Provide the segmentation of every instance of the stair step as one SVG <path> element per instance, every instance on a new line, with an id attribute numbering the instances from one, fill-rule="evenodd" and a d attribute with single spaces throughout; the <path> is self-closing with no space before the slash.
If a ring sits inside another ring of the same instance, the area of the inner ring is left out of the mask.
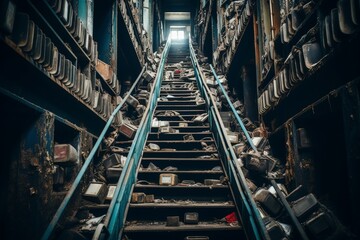
<path id="1" fill-rule="evenodd" d="M 176 112 L 178 112 L 181 116 L 185 115 L 189 115 L 196 116 L 200 114 L 206 113 L 205 109 L 201 110 L 196 110 L 190 109 L 192 110 L 185 109 L 181 109 L 183 110 L 176 110 Z M 157 118 L 159 112 L 160 113 L 167 111 L 172 111 L 170 110 L 162 110 L 156 109 L 155 114 Z"/>
<path id="2" fill-rule="evenodd" d="M 190 101 L 196 98 L 196 95 L 184 96 L 180 96 L 176 97 L 175 95 L 172 97 L 167 98 L 169 102 L 178 101 Z M 166 97 L 170 94 L 162 94 L 161 97 Z"/>
<path id="3" fill-rule="evenodd" d="M 196 92 L 196 90 L 182 89 L 175 89 L 167 90 L 161 89 L 161 93 L 166 93 L 170 94 L 175 93 L 173 94 L 179 93 L 183 93 L 183 94 L 185 93 L 190 95 L 191 94 Z"/>
<path id="4" fill-rule="evenodd" d="M 161 142 L 157 141 L 151 141 L 146 144 L 151 143 L 157 144 L 160 148 L 160 150 L 163 149 L 170 148 L 174 148 L 181 151 L 188 150 L 190 151 L 194 149 L 203 149 L 201 142 L 203 142 L 209 146 L 212 145 L 214 145 L 214 141 L 195 141 L 187 142 L 181 141 L 175 142 L 165 141 L 165 140 Z"/>
<path id="5" fill-rule="evenodd" d="M 146 208 L 140 206 L 144 204 L 139 204 L 139 207 L 134 208 L 130 206 L 127 221 L 131 222 L 131 221 L 135 220 L 140 222 L 143 221 L 150 221 L 157 222 L 166 221 L 167 216 L 179 216 L 180 222 L 184 222 L 184 214 L 187 212 L 197 212 L 199 217 L 199 222 L 210 222 L 215 220 L 213 219 L 222 219 L 227 215 L 235 211 L 234 207 L 230 208 L 214 207 L 204 207 L 200 208 L 187 205 L 186 201 L 179 201 L 184 204 L 188 208 L 170 207 L 172 206 L 164 207 L 150 207 L 152 208 L 146 207 Z"/>
<path id="6" fill-rule="evenodd" d="M 214 224 L 209 228 L 203 227 L 200 225 L 200 228 L 196 229 L 199 225 L 186 225 L 186 228 L 181 227 L 166 227 L 164 222 L 162 222 L 162 226 L 159 230 L 159 226 L 153 230 L 145 230 L 140 232 L 134 231 L 134 228 L 123 229 L 128 238 L 133 240 L 154 239 L 160 239 L 183 240 L 189 236 L 205 236 L 212 240 L 218 239 L 221 240 L 234 240 L 234 236 L 236 236 L 236 239 L 246 239 L 244 232 L 241 227 L 229 226 L 220 226 L 222 225 L 215 226 Z M 138 228 L 142 228 L 140 225 Z"/>
<path id="7" fill-rule="evenodd" d="M 182 92 L 174 91 L 176 92 L 165 91 L 161 91 L 160 93 L 160 97 L 170 95 L 172 95 L 176 97 L 184 97 L 197 96 L 196 92 L 195 91 L 191 92 L 190 91 L 188 92 Z"/>
<path id="8" fill-rule="evenodd" d="M 193 162 L 198 161 L 202 162 L 207 161 L 221 161 L 217 158 L 192 158 L 194 157 L 188 158 L 168 158 L 170 157 L 164 158 L 149 158 L 143 157 L 142 160 L 145 161 L 179 161 L 185 163 L 186 161 Z"/>
<path id="9" fill-rule="evenodd" d="M 191 134 L 193 136 L 195 140 L 200 140 L 206 137 L 213 137 L 212 133 L 210 132 L 190 132 L 184 133 L 186 132 L 176 133 L 160 134 L 152 132 L 154 133 L 152 133 L 150 132 L 148 136 L 148 141 L 157 140 L 184 140 L 184 136 L 187 135 Z"/>
<path id="10" fill-rule="evenodd" d="M 188 133 L 201 132 L 210 131 L 210 130 L 209 126 L 190 126 L 186 127 L 172 126 L 171 128 L 175 130 L 179 130 L 179 133 Z M 151 130 L 151 132 L 156 132 L 156 134 L 159 130 L 159 127 L 152 127 Z M 162 133 L 165 134 L 169 134 L 167 133 Z"/>
<path id="11" fill-rule="evenodd" d="M 124 230 L 127 234 L 127 232 L 157 232 L 161 231 L 170 232 L 168 231 L 174 232 L 187 231 L 185 232 L 192 231 L 196 232 L 207 231 L 237 231 L 242 229 L 239 225 L 235 225 L 235 226 L 223 223 L 204 222 L 200 222 L 199 224 L 194 225 L 190 225 L 180 224 L 182 225 L 176 227 L 166 226 L 166 222 L 157 222 L 160 224 L 156 225 L 150 225 L 151 221 L 147 224 L 145 223 L 141 224 L 139 223 L 126 226 Z"/>
<path id="12" fill-rule="evenodd" d="M 182 101 L 180 100 L 171 100 L 171 98 L 167 98 L 170 100 L 166 101 L 161 101 L 163 100 L 158 101 L 158 106 L 165 106 L 163 105 L 169 106 L 167 105 L 174 106 L 179 106 L 177 105 L 184 106 L 190 106 L 195 105 L 196 107 L 197 103 L 197 102 L 193 100 Z"/>
<path id="13" fill-rule="evenodd" d="M 159 181 L 160 175 L 161 174 L 176 174 L 178 177 L 180 185 L 178 186 L 181 186 L 181 181 L 186 180 L 191 180 L 196 182 L 197 183 L 204 183 L 205 178 L 206 179 L 220 179 L 221 176 L 224 176 L 224 173 L 221 171 L 195 171 L 191 172 L 181 171 L 163 171 L 153 172 L 143 171 L 139 171 L 138 176 L 138 180 L 145 180 L 149 182 L 153 182 L 157 183 Z"/>
<path id="14" fill-rule="evenodd" d="M 180 144 L 178 145 L 185 144 L 193 144 L 193 143 L 197 144 L 203 142 L 209 144 L 214 143 L 214 140 L 207 140 L 197 141 L 197 140 L 189 142 L 185 142 L 182 140 L 153 140 L 149 141 L 149 142 L 157 144 L 161 147 L 162 145 L 160 144 L 166 144 L 164 143 L 173 144 Z M 113 144 L 118 145 L 123 145 L 132 144 L 133 141 L 131 140 L 128 140 L 124 141 L 117 141 Z"/>
<path id="15" fill-rule="evenodd" d="M 171 84 L 171 85 L 175 84 L 179 84 L 179 85 L 187 83 L 192 83 L 196 84 L 196 80 L 182 79 L 178 78 L 180 79 L 176 79 L 164 80 L 162 81 L 162 85 L 167 85 Z M 198 87 L 194 87 L 197 88 L 198 90 Z"/>
<path id="16" fill-rule="evenodd" d="M 202 112 L 204 112 L 203 109 L 205 108 L 205 104 L 201 104 L 203 105 L 158 105 L 157 110 L 172 110 L 177 111 L 182 110 L 186 110 L 190 111 L 199 110 L 201 109 Z"/>
<path id="17" fill-rule="evenodd" d="M 144 157 L 173 157 L 196 157 L 204 155 L 210 155 L 218 152 L 216 151 L 206 151 L 202 150 L 188 151 L 163 151 L 159 150 L 161 151 L 144 151 L 143 154 Z"/>
<path id="18" fill-rule="evenodd" d="M 183 120 L 178 116 L 155 116 L 158 120 L 165 121 L 178 121 Z M 189 115 L 191 114 L 184 115 L 186 114 L 180 116 L 184 119 L 186 120 L 184 121 L 191 121 L 197 116 L 199 115 L 197 114 L 193 114 Z"/>
<path id="19" fill-rule="evenodd" d="M 219 160 L 215 159 L 186 159 L 188 160 L 180 159 L 156 159 L 148 158 L 144 159 L 144 157 L 142 161 L 142 165 L 144 168 L 148 168 L 149 164 L 151 163 L 158 167 L 158 168 L 163 169 L 169 166 L 175 167 L 178 168 L 178 171 L 201 171 L 205 170 L 207 171 L 212 169 L 215 167 L 221 167 L 221 164 Z M 208 177 L 211 178 L 213 177 Z"/>
<path id="20" fill-rule="evenodd" d="M 201 123 L 201 124 L 197 122 L 192 121 L 176 120 L 171 120 L 169 121 L 168 121 L 171 127 L 172 126 L 179 126 L 180 123 L 187 123 L 188 126 L 209 126 L 209 123 Z"/>
<path id="21" fill-rule="evenodd" d="M 153 171 L 141 170 L 137 173 L 146 175 L 149 174 L 155 174 L 159 175 L 160 174 L 167 173 L 180 175 L 184 174 L 183 175 L 187 174 L 186 175 L 202 174 L 206 175 L 210 174 L 215 175 L 223 174 L 223 171 L 218 171 L 206 170 L 202 170 L 184 171 L 178 171 L 180 170 L 172 171 Z"/>
<path id="22" fill-rule="evenodd" d="M 221 190 L 226 189 L 226 191 L 229 187 L 226 185 L 210 185 L 212 186 L 204 185 L 196 185 L 186 186 L 178 185 L 172 186 L 154 185 L 147 185 L 137 184 L 136 183 L 135 188 L 140 189 L 160 190 L 164 190 L 164 189 L 168 191 L 171 190 L 184 190 L 182 189 L 188 190 L 192 189 L 197 190 Z"/>
<path id="23" fill-rule="evenodd" d="M 195 82 L 189 82 L 186 80 L 183 81 L 180 79 L 175 82 L 173 81 L 163 81 L 161 87 L 162 88 L 166 87 L 170 87 L 171 92 L 172 91 L 179 90 L 194 91 L 198 90 L 198 87 L 192 86 L 192 89 L 190 89 L 184 84 L 193 83 Z"/>
<path id="24" fill-rule="evenodd" d="M 132 208 L 158 208 L 156 209 L 163 208 L 207 208 L 205 209 L 212 208 L 225 208 L 225 209 L 229 208 L 233 208 L 235 207 L 234 203 L 230 202 L 195 202 L 187 203 L 182 202 L 176 203 L 177 202 L 173 203 L 139 203 L 133 204 L 135 203 L 130 204 L 131 209 Z"/>

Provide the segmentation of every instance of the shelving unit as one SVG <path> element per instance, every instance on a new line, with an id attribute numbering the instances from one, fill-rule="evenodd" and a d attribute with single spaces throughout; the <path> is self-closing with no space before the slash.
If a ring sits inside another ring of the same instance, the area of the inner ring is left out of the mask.
<path id="1" fill-rule="evenodd" d="M 111 96 L 115 96 L 119 94 L 114 91 L 114 90 L 105 79 L 103 79 L 101 75 L 100 75 L 98 71 L 96 71 L 96 78 L 100 80 L 101 81 L 101 85 L 105 91 L 111 95 Z"/>
<path id="2" fill-rule="evenodd" d="M 0 85 L 2 88 L 10 90 L 21 97 L 28 99 L 38 105 L 80 126 L 85 125 L 94 135 L 98 134 L 102 127 L 106 123 L 106 119 L 92 108 L 88 103 L 84 102 L 81 98 L 74 94 L 60 81 L 51 76 L 29 57 L 22 53 L 22 51 L 7 37 L 2 37 L 1 39 L 0 48 L 2 53 L 10 57 L 5 61 L 1 61 L 1 68 L 3 73 L 6 73 L 6 77 L 1 81 Z M 15 65 L 24 70 L 22 71 L 8 71 L 5 69 L 10 69 Z M 66 106 L 67 105 L 72 106 L 71 112 L 60 106 Z M 78 112 L 80 111 L 84 113 L 84 114 L 74 116 L 72 112 Z M 28 79 L 30 75 L 32 79 Z"/>
<path id="3" fill-rule="evenodd" d="M 140 65 L 144 63 L 144 57 L 142 53 L 143 49 L 141 38 L 136 27 L 135 28 L 136 24 L 140 24 L 135 21 L 128 1 L 122 0 L 119 3 L 119 7 L 121 15 L 127 30 L 128 34 L 127 34 L 130 38 L 133 47 L 139 61 Z"/>
<path id="4" fill-rule="evenodd" d="M 292 46 L 296 44 L 300 39 L 309 29 L 310 28 L 316 25 L 317 21 L 317 15 L 318 11 L 324 0 L 318 0 L 316 4 L 312 10 L 304 19 L 298 27 L 298 28 L 294 35 L 292 35 L 289 42 L 284 44 L 282 44 L 280 38 L 280 34 L 275 37 L 274 41 L 275 45 L 275 49 L 279 50 L 278 52 L 284 57 L 288 56 L 292 49 Z"/>
<path id="5" fill-rule="evenodd" d="M 274 126 L 276 128 L 283 123 L 285 119 L 296 113 L 317 99 L 322 97 L 326 93 L 338 87 L 345 82 L 339 77 L 336 81 L 333 77 L 338 75 L 334 69 L 327 69 L 325 73 L 323 66 L 332 64 L 333 68 L 346 69 L 346 75 L 351 75 L 356 76 L 352 67 L 346 67 L 355 65 L 353 63 L 356 58 L 353 54 L 350 49 L 357 51 L 356 41 L 359 37 L 358 31 L 351 35 L 344 35 L 343 42 L 334 44 L 330 49 L 322 45 L 322 40 L 324 33 L 322 29 L 325 15 L 329 15 L 331 10 L 337 6 L 335 2 L 327 2 L 322 0 L 315 2 L 311 9 L 307 11 L 306 15 L 302 20 L 288 42 L 281 42 L 279 33 L 274 39 L 274 49 L 277 62 L 271 60 L 271 68 L 265 75 L 258 86 L 259 94 L 259 112 L 263 115 L 265 120 L 273 118 L 276 113 L 280 114 Z M 292 58 L 298 54 L 303 55 L 302 46 L 308 42 L 315 42 L 319 43 L 321 53 L 321 57 L 317 63 L 310 68 L 306 67 L 305 73 L 300 77 L 290 75 L 296 70 L 292 64 L 299 64 L 298 62 L 292 63 Z M 279 87 L 277 90 L 279 96 L 275 97 L 274 89 L 276 86 L 275 81 L 280 82 L 278 85 L 285 81 L 280 81 L 280 76 L 285 69 L 289 73 L 287 77 L 288 87 L 287 91 L 279 93 Z M 307 88 L 312 89 L 311 85 L 322 90 L 317 93 L 311 94 L 306 94 L 302 97 L 299 97 L 306 92 Z M 319 79 L 321 77 L 333 79 L 330 84 L 325 82 L 328 80 Z M 283 111 L 286 104 L 291 111 Z M 337 65 L 335 64 L 339 58 L 344 59 Z M 349 51 L 347 56 L 342 54 L 344 50 Z M 301 100 L 295 101 L 293 96 L 298 96 L 294 98 L 301 98 Z M 262 65 L 260 71 L 265 71 Z M 328 72 L 335 72 L 329 76 Z M 283 103 L 286 98 L 287 104 Z M 311 99 L 310 96 L 317 96 Z M 287 14 L 291 15 L 291 12 Z"/>
<path id="6" fill-rule="evenodd" d="M 215 67 L 222 70 L 225 74 L 230 69 L 234 61 L 233 61 L 236 54 L 238 53 L 239 45 L 247 42 L 242 40 L 245 33 L 249 28 L 248 26 L 252 19 L 253 9 L 253 4 L 251 0 L 249 0 L 244 2 L 236 16 L 236 20 L 234 37 L 229 40 L 229 46 L 226 47 L 225 53 L 222 53 L 223 58 L 219 58 L 219 60 L 214 62 Z M 224 1 L 221 5 L 222 11 L 225 12 L 225 7 L 229 1 Z M 219 47 L 216 51 L 220 57 L 220 52 Z"/>
<path id="7" fill-rule="evenodd" d="M 66 43 L 77 58 L 78 59 L 78 63 L 82 68 L 89 63 L 94 66 L 94 64 L 90 58 L 74 38 L 63 24 L 55 12 L 51 7 L 47 1 L 43 0 L 41 4 L 37 4 L 36 6 L 31 2 L 34 0 L 27 0 L 29 4 L 36 12 L 37 9 L 41 15 L 44 16 L 46 22 L 52 30 L 56 29 L 56 33 L 61 37 L 62 42 Z"/>

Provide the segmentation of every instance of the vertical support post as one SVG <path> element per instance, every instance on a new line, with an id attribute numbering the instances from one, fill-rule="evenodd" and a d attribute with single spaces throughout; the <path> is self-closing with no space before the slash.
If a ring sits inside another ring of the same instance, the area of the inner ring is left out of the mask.
<path id="1" fill-rule="evenodd" d="M 248 68 L 248 66 L 242 66 L 242 73 L 243 87 L 244 105 L 246 106 L 245 111 L 247 116 L 253 121 L 257 121 L 258 117 L 257 104 L 257 98 L 256 81 L 250 75 Z"/>
<path id="2" fill-rule="evenodd" d="M 32 237 L 39 239 L 47 224 L 48 223 L 43 221 L 50 217 L 51 213 L 47 211 L 49 208 L 43 206 L 48 206 L 47 199 L 50 199 L 52 190 L 52 158 L 54 154 L 53 144 L 54 140 L 54 115 L 48 112 L 44 112 L 39 117 L 23 134 L 20 144 L 20 158 L 17 164 L 16 175 L 14 186 L 17 191 L 14 193 L 16 197 L 15 201 L 14 218 L 17 222 L 16 226 L 22 226 L 22 231 L 27 232 L 33 232 L 37 235 Z"/>
<path id="3" fill-rule="evenodd" d="M 287 166 L 287 175 L 292 177 L 296 186 L 302 185 L 306 190 L 306 191 L 311 192 L 315 191 L 315 177 L 314 160 L 314 156 L 313 149 L 310 142 L 311 142 L 309 137 L 306 133 L 306 129 L 301 130 L 302 133 L 299 132 L 300 128 L 297 127 L 296 123 L 292 120 L 288 125 L 287 129 L 288 133 L 287 145 L 288 149 Z"/>
<path id="4" fill-rule="evenodd" d="M 112 9 L 111 28 L 112 29 L 111 34 L 111 44 L 112 48 L 110 49 L 111 51 L 111 58 L 110 63 L 115 73 L 118 75 L 120 73 L 117 73 L 117 55 L 118 47 L 117 34 L 118 12 L 117 3 L 115 0 L 112 5 Z"/>
<path id="5" fill-rule="evenodd" d="M 92 35 L 93 35 L 94 14 L 94 0 L 79 0 L 78 5 L 78 16 L 85 26 L 88 32 Z"/>
<path id="6" fill-rule="evenodd" d="M 261 80 L 261 74 L 260 61 L 260 57 L 259 40 L 258 42 L 259 36 L 259 31 L 257 23 L 258 19 L 257 18 L 257 14 L 253 14 L 253 20 L 254 38 L 254 43 L 255 55 L 256 73 L 256 77 L 257 89 L 260 84 Z M 258 92 L 258 88 L 257 91 L 257 96 L 259 95 Z"/>
<path id="7" fill-rule="evenodd" d="M 260 57 L 263 53 L 263 32 L 262 27 L 261 6 L 261 0 L 259 0 L 256 2 L 257 14 L 258 34 L 258 38 L 253 40 L 258 41 L 259 53 L 259 83 L 261 82 L 262 78 L 262 74 L 263 64 Z"/>
<path id="8" fill-rule="evenodd" d="M 87 28 L 89 33 L 93 36 L 93 32 L 94 16 L 94 0 L 87 0 Z"/>
<path id="9" fill-rule="evenodd" d="M 360 100 L 358 87 L 355 83 L 345 88 L 341 91 L 342 101 L 343 122 L 344 126 L 344 133 L 346 149 L 346 163 L 343 162 L 338 164 L 347 164 L 348 187 L 350 194 L 350 201 L 352 212 L 352 220 L 353 226 L 360 226 L 360 221 L 358 217 L 360 213 L 360 208 L 358 202 L 358 196 L 360 196 L 360 182 L 358 170 L 360 169 L 360 147 L 359 149 L 360 141 Z"/>
<path id="10" fill-rule="evenodd" d="M 295 123 L 291 119 L 286 125 L 286 131 L 287 135 L 286 138 L 287 152 L 286 173 L 287 181 L 290 182 L 294 182 L 296 186 L 302 185 L 303 181 L 302 170 L 301 172 L 300 165 L 300 159 L 298 151 L 298 145 L 297 140 L 296 127 Z"/>
<path id="11" fill-rule="evenodd" d="M 217 5 L 218 5 L 216 1 L 214 1 L 214 5 L 213 7 L 211 20 L 212 28 L 212 51 L 213 53 L 216 49 L 218 44 L 218 37 L 217 14 Z"/>

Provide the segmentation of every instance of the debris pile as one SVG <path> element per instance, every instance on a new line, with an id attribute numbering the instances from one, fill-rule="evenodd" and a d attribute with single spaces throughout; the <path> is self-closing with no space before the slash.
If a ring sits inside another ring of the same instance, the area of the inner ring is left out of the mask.
<path id="1" fill-rule="evenodd" d="M 250 20 L 251 13 L 252 9 L 252 1 L 239 0 L 241 1 L 233 1 L 229 4 L 227 6 L 224 12 L 222 15 L 224 24 L 221 30 L 221 35 L 217 49 L 213 52 L 213 63 L 215 68 L 223 72 L 227 71 L 237 49 L 238 44 L 242 37 L 244 31 Z"/>
<path id="2" fill-rule="evenodd" d="M 218 75 L 219 83 L 212 72 L 209 64 L 205 62 L 203 55 L 196 49 L 198 60 L 201 65 L 200 67 L 207 85 L 210 90 L 218 109 L 228 137 L 241 168 L 241 170 L 262 218 L 272 240 L 288 238 L 295 239 L 301 235 L 295 223 L 297 221 L 301 227 L 300 228 L 313 238 L 322 239 L 333 238 L 340 239 L 344 233 L 343 227 L 332 212 L 318 201 L 314 194 L 308 192 L 304 187 L 300 186 L 289 193 L 286 186 L 286 168 L 278 159 L 273 156 L 271 147 L 268 140 L 269 134 L 263 125 L 253 122 L 245 116 L 245 106 L 237 97 L 235 92 L 230 89 L 227 79 L 224 75 Z M 228 97 L 237 114 L 241 119 L 251 139 L 251 145 L 248 141 L 245 134 L 242 130 L 226 98 Z M 293 221 L 290 216 L 295 216 Z"/>

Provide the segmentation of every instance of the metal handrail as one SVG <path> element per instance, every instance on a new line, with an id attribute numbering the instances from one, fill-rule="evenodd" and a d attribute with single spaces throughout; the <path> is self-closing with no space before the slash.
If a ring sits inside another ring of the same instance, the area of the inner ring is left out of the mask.
<path id="1" fill-rule="evenodd" d="M 229 106 L 235 117 L 242 130 L 245 135 L 248 142 L 252 149 L 257 153 L 259 152 L 253 143 L 251 138 L 239 115 L 233 105 L 228 95 L 218 77 L 212 65 L 210 63 L 210 67 L 213 74 L 222 92 L 222 93 L 225 97 Z"/>
<path id="2" fill-rule="evenodd" d="M 204 97 L 207 101 L 209 116 L 211 112 L 214 119 L 216 129 L 219 134 L 221 144 L 226 145 L 224 149 L 227 158 L 231 164 L 229 166 L 230 169 L 228 173 L 229 175 L 232 174 L 233 179 L 234 183 L 239 190 L 239 193 L 244 204 L 244 210 L 248 213 L 248 217 L 251 224 L 252 230 L 252 237 L 256 239 L 270 239 L 263 222 L 261 219 L 259 212 L 253 199 L 250 191 L 247 186 L 245 178 L 242 172 L 241 167 L 238 161 L 231 144 L 225 131 L 225 128 L 218 109 L 217 109 L 214 98 L 210 90 L 205 81 L 205 78 L 200 68 L 196 55 L 189 36 L 189 41 L 191 57 L 197 77 L 201 92 Z M 236 171 L 236 177 L 231 171 Z M 221 91 L 224 91 L 223 87 Z"/>
<path id="3" fill-rule="evenodd" d="M 80 183 L 92 161 L 97 151 L 100 146 L 102 141 L 110 127 L 114 118 L 123 106 L 127 99 L 133 91 L 139 82 L 140 79 L 146 68 L 146 65 L 145 65 L 134 83 L 131 88 L 123 99 L 120 103 L 115 109 L 112 113 L 100 135 L 90 153 L 86 159 L 83 165 L 73 183 L 55 214 L 53 218 L 42 236 L 41 240 L 46 240 L 51 237 L 55 228 L 65 211 Z"/>
<path id="4" fill-rule="evenodd" d="M 160 85 L 163 74 L 165 62 L 171 44 L 171 40 L 169 37 L 163 51 L 159 67 L 158 68 L 154 85 L 150 93 L 149 103 L 145 111 L 137 132 L 135 136 L 130 150 L 128 154 L 126 162 L 119 179 L 114 196 L 107 214 L 104 225 L 107 227 L 109 234 L 109 239 L 118 239 L 122 231 L 125 218 L 125 212 L 131 196 L 130 192 L 134 183 L 135 183 L 137 170 L 139 164 L 146 139 L 151 127 L 152 118 L 160 91 Z"/>

